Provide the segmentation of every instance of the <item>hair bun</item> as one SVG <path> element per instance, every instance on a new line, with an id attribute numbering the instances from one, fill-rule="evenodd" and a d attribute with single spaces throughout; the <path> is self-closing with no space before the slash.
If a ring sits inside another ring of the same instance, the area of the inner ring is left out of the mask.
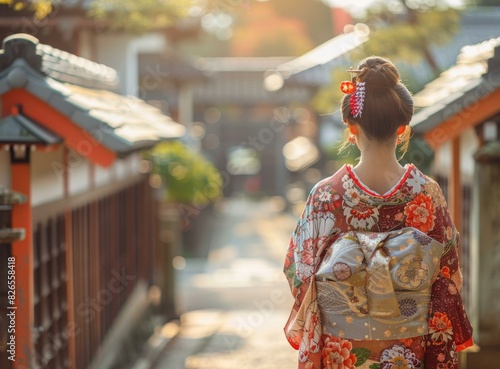
<path id="1" fill-rule="evenodd" d="M 361 62 L 357 68 L 363 71 L 358 76 L 359 80 L 366 82 L 367 88 L 374 89 L 390 89 L 395 87 L 400 81 L 400 76 L 395 66 L 389 60 L 379 57 L 369 57 Z"/>

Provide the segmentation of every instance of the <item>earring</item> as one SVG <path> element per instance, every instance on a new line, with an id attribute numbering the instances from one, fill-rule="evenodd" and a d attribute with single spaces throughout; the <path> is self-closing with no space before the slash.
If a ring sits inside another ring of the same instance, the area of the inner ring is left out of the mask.
<path id="1" fill-rule="evenodd" d="M 350 135 L 348 138 L 348 140 L 351 145 L 355 145 L 356 141 L 355 137 L 354 135 Z"/>

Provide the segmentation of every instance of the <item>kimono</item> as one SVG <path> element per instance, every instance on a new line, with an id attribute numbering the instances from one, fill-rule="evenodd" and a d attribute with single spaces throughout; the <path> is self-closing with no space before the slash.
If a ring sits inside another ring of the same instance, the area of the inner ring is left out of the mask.
<path id="1" fill-rule="evenodd" d="M 392 189 L 383 195 L 378 194 L 366 187 L 357 177 L 350 165 L 344 165 L 332 176 L 317 183 L 308 197 L 305 208 L 292 235 L 285 260 L 284 269 L 295 302 L 284 330 L 289 343 L 299 351 L 297 368 L 320 369 L 349 369 L 353 368 L 386 369 L 458 369 L 458 352 L 472 345 L 472 328 L 465 311 L 460 294 L 462 278 L 458 260 L 459 235 L 453 223 L 439 185 L 421 172 L 412 164 L 408 164 L 402 177 Z"/>

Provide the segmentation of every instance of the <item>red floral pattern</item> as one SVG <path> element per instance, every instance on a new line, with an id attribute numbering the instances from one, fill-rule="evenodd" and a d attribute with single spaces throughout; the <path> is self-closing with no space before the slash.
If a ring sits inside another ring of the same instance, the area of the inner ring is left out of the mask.
<path id="1" fill-rule="evenodd" d="M 452 338 L 452 325 L 446 313 L 437 312 L 429 319 L 429 333 L 431 334 L 431 338 L 434 344 L 438 345 L 443 343 L 447 341 Z"/>
<path id="2" fill-rule="evenodd" d="M 405 225 L 413 227 L 418 229 L 424 233 L 427 233 L 434 228 L 435 222 L 434 208 L 433 201 L 431 196 L 420 193 L 405 207 L 404 212 L 407 218 L 406 219 Z"/>
<path id="3" fill-rule="evenodd" d="M 357 361 L 356 356 L 351 352 L 352 348 L 352 343 L 346 340 L 335 337 L 331 337 L 326 339 L 324 348 L 322 352 L 323 362 L 323 367 L 326 369 L 353 369 Z"/>

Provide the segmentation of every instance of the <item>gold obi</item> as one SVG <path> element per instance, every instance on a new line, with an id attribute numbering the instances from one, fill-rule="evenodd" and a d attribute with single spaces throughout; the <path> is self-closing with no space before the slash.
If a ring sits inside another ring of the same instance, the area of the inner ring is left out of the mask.
<path id="1" fill-rule="evenodd" d="M 400 230 L 388 232 L 360 232 L 354 231 L 343 234 L 327 250 L 316 274 L 317 303 L 319 307 L 324 333 L 339 337 L 364 340 L 386 340 L 407 338 L 428 334 L 428 316 L 432 284 L 439 273 L 439 262 L 444 249 L 443 245 L 415 228 L 408 227 Z"/>

